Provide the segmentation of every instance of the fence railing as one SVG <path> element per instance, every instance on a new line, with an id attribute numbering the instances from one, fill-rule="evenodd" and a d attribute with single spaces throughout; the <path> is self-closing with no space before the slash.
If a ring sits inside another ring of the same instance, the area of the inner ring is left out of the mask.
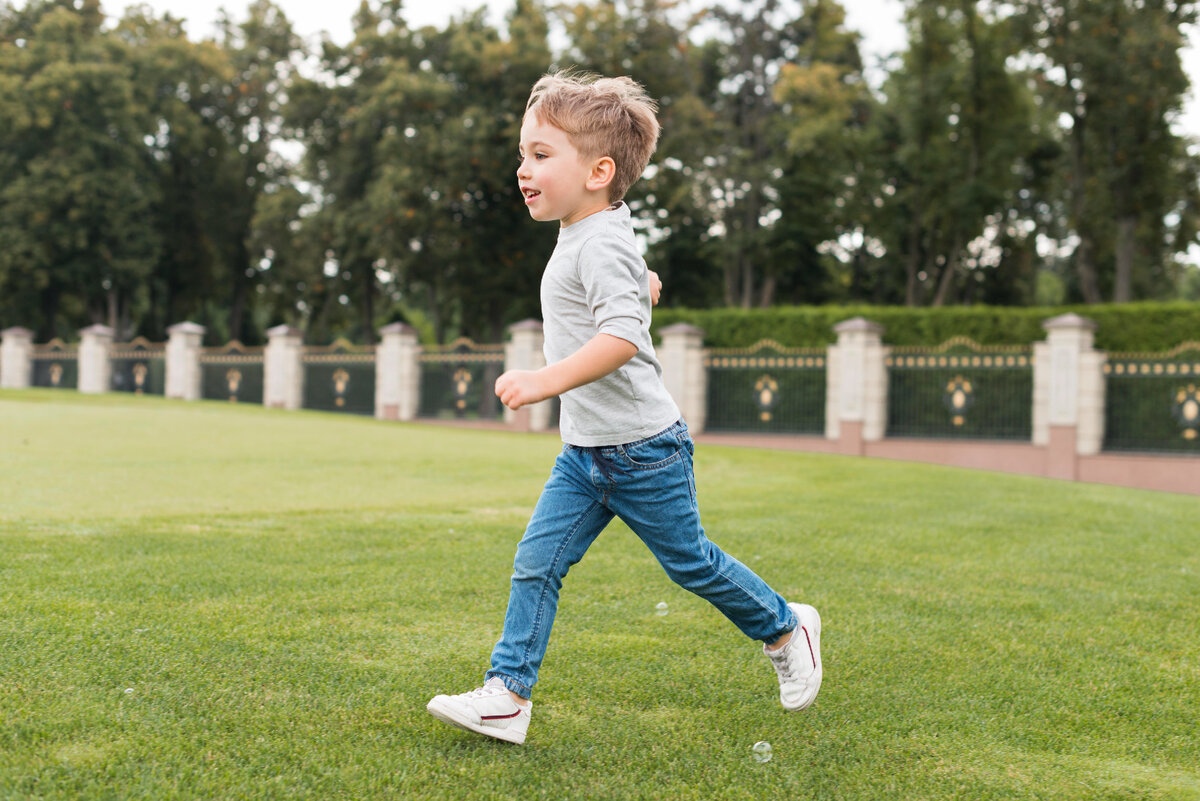
<path id="1" fill-rule="evenodd" d="M 1200 455 L 1200 342 L 1187 342 L 1167 352 L 1156 354 L 1110 354 L 1104 368 L 1106 392 L 1104 449 L 1114 451 L 1149 451 Z"/>
<path id="2" fill-rule="evenodd" d="M 45 344 L 33 346 L 31 357 L 31 385 L 38 387 L 73 389 L 77 388 L 78 378 L 78 350 L 76 346 L 64 344 L 60 339 L 56 338 Z"/>
<path id="3" fill-rule="evenodd" d="M 261 404 L 263 400 L 264 376 L 264 364 L 263 347 L 247 347 L 235 340 L 223 346 L 201 349 L 198 356 L 201 376 L 200 397 L 211 400 L 221 400 L 237 403 Z"/>
<path id="4" fill-rule="evenodd" d="M 161 343 L 152 343 L 141 336 L 129 342 L 110 346 L 109 353 L 109 371 L 112 391 L 139 394 L 165 395 L 165 345 Z"/>
<path id="5" fill-rule="evenodd" d="M 468 339 L 462 338 L 448 345 L 424 348 L 418 357 L 420 368 L 420 391 L 417 415 L 421 418 L 502 421 L 504 409 L 493 392 L 495 381 L 504 370 L 505 354 L 504 345 L 480 345 Z"/>
<path id="6" fill-rule="evenodd" d="M 1045 322 L 1048 338 L 1030 347 L 983 346 L 960 336 L 935 347 L 888 347 L 882 343 L 882 328 L 860 318 L 836 325 L 837 342 L 827 348 L 788 348 L 768 339 L 747 348 L 703 348 L 703 332 L 685 324 L 664 329 L 658 350 L 665 383 L 693 430 L 769 436 L 798 435 L 821 449 L 860 454 L 874 450 L 892 457 L 909 450 L 926 460 L 938 448 L 967 446 L 975 463 L 1000 446 L 1002 455 L 1048 466 L 1032 470 L 1059 477 L 1078 478 L 1082 459 L 1109 454 L 1200 456 L 1200 342 L 1190 341 L 1164 353 L 1108 354 L 1092 348 L 1094 324 L 1071 314 Z M 373 415 L 385 419 L 503 421 L 528 430 L 546 430 L 557 426 L 556 398 L 517 415 L 504 409 L 493 393 L 494 380 L 506 369 L 535 369 L 544 363 L 540 325 L 528 322 L 513 326 L 509 344 L 480 344 L 464 339 L 442 346 L 420 346 L 415 331 L 399 323 L 384 328 L 379 346 L 359 346 L 343 341 L 324 347 L 304 346 L 300 331 L 284 326 L 272 329 L 266 348 L 249 348 L 234 342 L 218 348 L 201 348 L 203 329 L 188 322 L 172 327 L 170 342 L 111 343 L 111 332 L 99 325 L 84 330 L 78 346 L 57 341 L 36 346 L 25 329 L 9 329 L 0 336 L 0 386 L 76 387 L 81 392 L 124 391 Z M 1010 447 L 1021 444 L 1050 455 L 1033 457 Z M 1175 459 L 1176 484 L 1191 475 Z"/>
<path id="7" fill-rule="evenodd" d="M 824 348 L 786 348 L 771 340 L 764 340 L 747 349 L 709 349 L 704 358 L 704 366 L 707 371 L 707 429 L 713 431 L 813 434 L 822 434 L 825 428 L 826 386 L 826 356 Z"/>
<path id="8" fill-rule="evenodd" d="M 936 348 L 893 348 L 885 363 L 888 371 L 888 402 L 887 436 L 1027 440 L 1032 437 L 1033 361 L 1031 349 L 983 347 L 969 339 L 957 337 Z"/>
<path id="9" fill-rule="evenodd" d="M 307 347 L 300 358 L 303 365 L 304 408 L 371 415 L 375 413 L 375 350 L 373 346 L 357 346 L 345 341 L 339 341 L 328 347 Z"/>

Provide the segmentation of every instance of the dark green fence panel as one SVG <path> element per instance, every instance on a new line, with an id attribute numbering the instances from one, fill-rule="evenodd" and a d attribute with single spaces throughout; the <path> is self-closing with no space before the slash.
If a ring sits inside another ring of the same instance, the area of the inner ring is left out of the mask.
<path id="1" fill-rule="evenodd" d="M 1103 449 L 1109 451 L 1134 451 L 1200 454 L 1200 343 L 1187 343 L 1170 352 L 1162 354 L 1110 354 L 1104 369 L 1106 381 L 1105 430 Z"/>
<path id="2" fill-rule="evenodd" d="M 770 340 L 761 342 L 749 349 L 714 349 L 707 352 L 705 358 L 707 373 L 707 409 L 706 430 L 713 431 L 808 434 L 823 434 L 825 429 L 826 385 L 826 351 L 822 349 L 787 349 Z"/>
<path id="3" fill-rule="evenodd" d="M 242 403 L 262 404 L 264 389 L 263 348 L 248 348 L 235 341 L 221 347 L 204 349 L 199 356 L 201 372 L 201 396 L 206 399 Z"/>
<path id="4" fill-rule="evenodd" d="M 1029 348 L 983 348 L 968 340 L 955 339 L 934 350 L 895 348 L 886 361 L 888 376 L 888 436 L 908 437 L 1019 440 L 1032 440 L 1033 359 Z"/>
<path id="5" fill-rule="evenodd" d="M 375 410 L 375 355 L 373 346 L 359 347 L 340 341 L 329 347 L 308 347 L 301 358 L 305 376 L 303 408 L 368 415 L 373 415 Z"/>
<path id="6" fill-rule="evenodd" d="M 109 349 L 110 371 L 110 387 L 112 391 L 139 394 L 163 395 L 165 391 L 165 345 L 151 343 L 140 337 L 128 343 L 114 344 Z"/>
<path id="7" fill-rule="evenodd" d="M 468 339 L 461 339 L 450 345 L 424 349 L 420 357 L 420 396 L 417 417 L 437 419 L 503 420 L 503 406 L 495 396 L 494 385 L 504 368 L 504 345 L 477 345 Z"/>
<path id="8" fill-rule="evenodd" d="M 76 345 L 66 345 L 58 338 L 44 345 L 34 345 L 31 360 L 31 386 L 53 388 L 76 389 L 78 382 L 78 354 Z"/>

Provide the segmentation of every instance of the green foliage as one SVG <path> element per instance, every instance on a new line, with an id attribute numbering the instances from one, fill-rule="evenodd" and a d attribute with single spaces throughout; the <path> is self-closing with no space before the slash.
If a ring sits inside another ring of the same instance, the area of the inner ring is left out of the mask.
<path id="1" fill-rule="evenodd" d="M 978 307 L 916 308 L 863 306 L 783 307 L 760 310 L 723 309 L 701 310 L 663 309 L 655 310 L 654 333 L 669 325 L 684 322 L 703 328 L 707 347 L 748 347 L 768 338 L 786 347 L 824 346 L 836 342 L 835 324 L 860 316 L 884 326 L 884 344 L 903 346 L 938 346 L 957 336 L 966 336 L 981 345 L 1026 345 L 1046 339 L 1042 322 L 1065 313 L 1075 313 L 1097 322 L 1095 341 L 1099 349 L 1124 352 L 1152 352 L 1168 350 L 1181 343 L 1200 339 L 1200 303 L 1179 302 L 1163 304 L 1149 303 L 1051 307 Z"/>
<path id="2" fill-rule="evenodd" d="M 837 0 L 712 4 L 689 15 L 669 0 L 599 0 L 561 4 L 514 0 L 505 26 L 494 26 L 482 10 L 467 11 L 442 27 L 411 28 L 399 0 L 369 0 L 351 9 L 354 39 L 309 53 L 272 0 L 254 0 L 240 21 L 224 15 L 212 40 L 190 41 L 180 20 L 135 6 L 110 22 L 96 0 L 36 0 L 0 8 L 0 321 L 35 328 L 41 340 L 106 321 L 122 340 L 138 334 L 161 340 L 168 326 L 186 318 L 207 325 L 210 345 L 232 337 L 256 344 L 275 323 L 296 324 L 314 344 L 343 336 L 371 343 L 378 327 L 399 317 L 419 323 L 432 339 L 499 340 L 510 323 L 538 315 L 538 280 L 556 230 L 530 221 L 516 190 L 512 156 L 529 87 L 544 72 L 561 67 L 632 75 L 659 101 L 663 135 L 649 170 L 627 197 L 651 267 L 665 279 L 667 307 L 767 307 L 777 304 L 989 306 L 1194 298 L 1198 292 L 1187 252 L 1200 241 L 1200 159 L 1173 127 L 1189 86 L 1179 56 L 1196 2 L 1024 0 L 1009 4 L 912 0 L 906 4 L 907 43 L 877 92 L 868 83 L 855 33 Z"/>

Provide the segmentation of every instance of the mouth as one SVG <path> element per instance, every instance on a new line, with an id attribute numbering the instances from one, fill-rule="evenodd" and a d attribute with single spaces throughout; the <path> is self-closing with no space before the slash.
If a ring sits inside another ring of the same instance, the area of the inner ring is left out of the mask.
<path id="1" fill-rule="evenodd" d="M 536 198 L 540 196 L 541 192 L 539 191 L 528 188 L 522 188 L 522 193 L 524 197 L 526 204 L 533 202 Z"/>

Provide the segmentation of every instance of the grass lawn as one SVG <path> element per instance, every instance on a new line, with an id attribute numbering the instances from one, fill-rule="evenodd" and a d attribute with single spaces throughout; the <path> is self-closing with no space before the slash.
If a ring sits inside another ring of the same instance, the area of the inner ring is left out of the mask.
<path id="1" fill-rule="evenodd" d="M 1200 799 L 1200 498 L 845 457 L 700 446 L 696 454 L 699 495 L 709 535 L 788 597 L 812 603 L 822 612 L 825 683 L 814 707 L 791 715 L 779 708 L 774 673 L 758 649 L 707 604 L 672 585 L 628 529 L 614 524 L 568 576 L 525 747 L 497 743 L 442 725 L 423 710 L 431 695 L 477 686 L 502 623 L 514 549 L 558 446 L 556 438 L 395 424 L 325 414 L 48 391 L 0 391 L 0 799 L 528 799 Z M 749 750 L 760 739 L 772 743 L 774 759 L 760 765 Z"/>

